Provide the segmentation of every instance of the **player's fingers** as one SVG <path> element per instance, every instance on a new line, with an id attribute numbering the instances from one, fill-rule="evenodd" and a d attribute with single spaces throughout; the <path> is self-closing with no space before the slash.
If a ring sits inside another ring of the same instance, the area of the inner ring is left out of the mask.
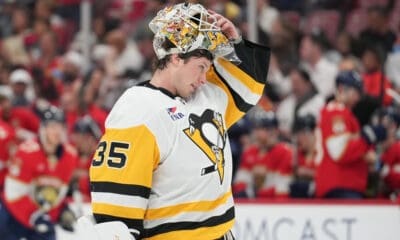
<path id="1" fill-rule="evenodd" d="M 223 32 L 227 30 L 230 30 L 231 28 L 235 28 L 234 27 L 233 23 L 228 20 L 224 20 L 226 21 L 221 21 L 220 25 L 219 26 Z"/>
<path id="2" fill-rule="evenodd" d="M 222 18 L 218 20 L 216 25 L 221 28 L 223 28 L 221 27 L 227 23 L 227 20 L 223 18 Z"/>
<path id="3" fill-rule="evenodd" d="M 218 13 L 213 10 L 210 9 L 206 10 L 210 13 L 208 14 L 214 15 L 218 15 Z"/>
<path id="4" fill-rule="evenodd" d="M 221 31 L 224 32 L 230 28 L 230 26 L 228 22 L 223 22 L 220 26 Z"/>
<path id="5" fill-rule="evenodd" d="M 211 24 L 213 24 L 218 21 L 219 18 L 214 14 L 216 14 L 213 10 L 211 13 L 211 10 L 208 10 L 209 14 L 210 12 L 210 17 L 207 18 L 207 22 Z"/>
<path id="6" fill-rule="evenodd" d="M 216 18 L 216 20 L 218 20 L 225 17 L 223 17 L 223 16 L 219 14 L 212 10 L 208 10 L 208 11 L 210 14 L 212 16 Z"/>

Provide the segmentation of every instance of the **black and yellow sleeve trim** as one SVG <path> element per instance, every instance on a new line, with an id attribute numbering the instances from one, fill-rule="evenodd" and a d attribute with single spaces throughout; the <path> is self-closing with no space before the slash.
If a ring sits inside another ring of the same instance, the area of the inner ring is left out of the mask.
<path id="1" fill-rule="evenodd" d="M 235 102 L 234 98 L 232 95 L 232 93 L 227 86 L 221 79 L 217 74 L 215 71 L 209 71 L 208 74 L 207 78 L 209 82 L 217 86 L 222 90 L 223 90 L 227 97 L 228 102 L 227 103 L 227 108 L 225 116 L 225 122 L 228 129 L 231 126 L 246 113 L 240 110 Z"/>
<path id="2" fill-rule="evenodd" d="M 129 229 L 134 229 L 140 232 L 143 232 L 143 220 L 141 219 L 133 219 L 122 217 L 111 216 L 106 214 L 95 214 L 97 213 L 93 214 L 93 215 L 97 223 L 100 223 L 114 221 L 120 221 L 127 225 Z"/>
<path id="3" fill-rule="evenodd" d="M 225 115 L 225 121 L 228 128 L 237 121 L 258 102 L 263 93 L 267 77 L 270 51 L 268 47 L 261 46 L 245 40 L 239 44 L 235 45 L 235 49 L 239 58 L 241 59 L 241 63 L 237 65 L 222 58 L 217 59 L 213 67 L 208 73 L 207 78 L 209 82 L 217 86 L 224 91 L 228 99 Z"/>
<path id="4" fill-rule="evenodd" d="M 233 102 L 238 110 L 245 113 L 253 107 L 253 105 L 246 102 L 240 95 L 240 94 L 233 90 L 233 88 L 229 86 L 229 85 L 224 79 L 217 71 L 216 74 L 222 83 L 226 88 L 230 94 L 230 98 L 231 96 L 233 100 Z"/>
<path id="5" fill-rule="evenodd" d="M 249 75 L 258 83 L 265 84 L 267 77 L 269 64 L 270 54 L 270 49 L 269 47 L 257 44 L 244 39 L 239 43 L 234 45 L 235 51 L 241 62 L 237 67 L 241 69 L 241 70 Z"/>
<path id="6" fill-rule="evenodd" d="M 211 217 L 203 221 L 199 222 L 180 222 L 168 223 L 162 224 L 156 227 L 144 230 L 144 237 L 147 239 L 185 239 L 199 239 L 195 236 L 203 236 L 203 239 L 215 239 L 221 236 L 231 228 L 233 224 L 234 215 L 234 207 L 232 207 L 223 214 L 218 216 Z M 212 236 L 213 233 L 216 236 Z M 206 236 L 210 236 L 209 238 Z"/>
<path id="7" fill-rule="evenodd" d="M 134 229 L 140 232 L 143 232 L 143 220 L 152 185 L 153 173 L 158 166 L 160 158 L 160 153 L 156 139 L 152 132 L 144 125 L 140 125 L 128 128 L 107 128 L 105 133 L 101 139 L 90 169 L 90 176 L 92 196 L 92 210 L 97 223 L 112 221 L 120 221 L 126 224 L 130 229 Z"/>
<path id="8" fill-rule="evenodd" d="M 133 184 L 124 184 L 112 182 L 106 182 L 102 181 L 104 182 L 91 182 L 91 191 L 94 192 L 100 192 L 113 193 L 127 195 L 134 196 L 138 196 L 144 198 L 149 198 L 150 193 L 151 189 L 147 187 Z"/>

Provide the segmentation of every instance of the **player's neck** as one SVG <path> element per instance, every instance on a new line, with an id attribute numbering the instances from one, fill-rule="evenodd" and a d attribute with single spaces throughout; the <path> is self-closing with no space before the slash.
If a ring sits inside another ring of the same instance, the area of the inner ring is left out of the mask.
<path id="1" fill-rule="evenodd" d="M 176 95 L 176 88 L 173 86 L 171 74 L 167 71 L 169 70 L 156 70 L 151 80 L 150 79 L 150 84 L 151 84 L 156 87 L 165 89 L 171 93 L 171 94 Z"/>

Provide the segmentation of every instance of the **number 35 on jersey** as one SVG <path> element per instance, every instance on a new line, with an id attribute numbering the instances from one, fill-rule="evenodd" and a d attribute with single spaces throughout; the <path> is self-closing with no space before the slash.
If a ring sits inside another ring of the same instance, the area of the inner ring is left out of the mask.
<path id="1" fill-rule="evenodd" d="M 98 146 L 96 151 L 92 162 L 92 166 L 95 167 L 101 166 L 104 164 L 109 167 L 114 168 L 123 168 L 126 164 L 128 152 L 130 148 L 130 144 L 122 142 L 108 141 L 101 141 Z"/>

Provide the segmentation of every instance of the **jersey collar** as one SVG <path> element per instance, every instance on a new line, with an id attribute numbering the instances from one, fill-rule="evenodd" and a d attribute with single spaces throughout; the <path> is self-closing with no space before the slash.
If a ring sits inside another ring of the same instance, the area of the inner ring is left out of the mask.
<path id="1" fill-rule="evenodd" d="M 169 97 L 173 99 L 174 99 L 179 96 L 172 93 L 166 89 L 161 87 L 154 86 L 154 85 L 149 82 L 151 81 L 146 81 L 139 85 L 153 89 L 158 90 Z"/>

